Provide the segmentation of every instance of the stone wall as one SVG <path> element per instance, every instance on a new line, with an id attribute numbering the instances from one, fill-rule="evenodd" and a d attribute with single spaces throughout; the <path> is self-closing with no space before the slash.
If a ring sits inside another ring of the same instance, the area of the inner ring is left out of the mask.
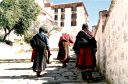
<path id="1" fill-rule="evenodd" d="M 97 41 L 97 45 L 98 49 L 97 54 L 97 66 L 99 70 L 100 68 L 101 73 L 105 73 L 106 71 L 105 65 L 106 61 L 105 63 L 106 57 L 105 59 L 106 54 L 105 50 L 106 52 L 106 48 L 104 46 L 105 44 L 104 31 L 103 31 L 105 27 L 104 28 L 105 24 L 105 20 L 106 21 L 108 17 L 106 17 L 108 13 L 108 11 L 106 10 L 102 10 L 104 11 L 100 11 L 99 14 L 99 18 L 100 18 L 98 22 L 98 26 L 95 28 L 98 28 L 96 33 L 96 37 L 95 37 Z"/>
<path id="2" fill-rule="evenodd" d="M 100 70 L 102 74 L 104 74 L 106 78 L 107 78 L 110 83 L 111 84 L 128 84 L 128 10 L 127 12 L 128 6 L 128 1 L 126 0 L 112 0 L 112 3 L 109 9 L 109 16 L 106 18 L 104 26 L 103 25 L 103 18 L 100 18 L 97 30 L 96 37 L 98 49 L 97 54 L 97 65 Z"/>

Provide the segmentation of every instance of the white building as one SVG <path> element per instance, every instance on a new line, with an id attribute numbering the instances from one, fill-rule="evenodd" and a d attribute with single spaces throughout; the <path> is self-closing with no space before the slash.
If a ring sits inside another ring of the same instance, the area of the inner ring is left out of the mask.
<path id="1" fill-rule="evenodd" d="M 74 2 L 70 3 L 56 4 L 52 4 L 47 1 L 49 0 L 44 0 L 45 4 L 44 2 L 44 10 L 48 12 L 53 18 L 53 19 L 58 26 L 66 30 L 70 31 L 70 33 L 74 36 L 76 36 L 76 34 L 81 28 L 82 24 L 87 22 L 87 19 L 88 15 L 85 7 L 83 2 Z"/>
<path id="2" fill-rule="evenodd" d="M 50 41 L 50 46 L 53 47 L 59 47 L 57 46 L 58 44 L 59 38 L 62 32 L 67 32 L 75 38 L 75 37 L 77 34 L 79 30 L 81 30 L 82 25 L 83 23 L 87 23 L 88 14 L 85 7 L 83 2 L 73 2 L 69 3 L 57 4 L 50 3 L 49 0 L 35 0 L 38 1 L 43 10 L 47 12 L 47 15 L 48 13 L 50 17 L 51 15 L 51 20 L 54 21 L 55 24 L 59 26 L 58 27 L 62 29 L 60 32 L 55 32 L 51 35 L 49 39 Z M 42 2 L 42 6 L 41 4 Z M 54 42 L 53 40 L 54 38 Z"/>

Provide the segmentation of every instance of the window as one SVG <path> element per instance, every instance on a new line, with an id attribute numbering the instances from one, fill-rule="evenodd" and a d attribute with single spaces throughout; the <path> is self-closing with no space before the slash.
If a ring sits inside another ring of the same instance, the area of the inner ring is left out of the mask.
<path id="1" fill-rule="evenodd" d="M 56 7 L 54 11 L 55 11 L 56 14 L 58 11 L 58 9 Z"/>
<path id="2" fill-rule="evenodd" d="M 55 21 L 55 25 L 58 25 L 58 22 Z"/>
<path id="3" fill-rule="evenodd" d="M 61 12 L 65 12 L 65 8 L 61 8 Z"/>
<path id="4" fill-rule="evenodd" d="M 63 27 L 64 27 L 64 22 L 61 22 L 60 26 Z"/>
<path id="5" fill-rule="evenodd" d="M 71 26 L 76 26 L 76 21 L 71 21 Z"/>
<path id="6" fill-rule="evenodd" d="M 58 15 L 55 15 L 54 20 L 58 20 Z"/>
<path id="7" fill-rule="evenodd" d="M 77 7 L 73 7 L 72 6 L 71 11 L 77 11 Z"/>
<path id="8" fill-rule="evenodd" d="M 65 19 L 65 15 L 63 13 L 61 16 L 61 20 Z"/>
<path id="9" fill-rule="evenodd" d="M 74 14 L 71 14 L 71 19 L 76 19 L 77 17 L 76 13 L 72 13 Z"/>

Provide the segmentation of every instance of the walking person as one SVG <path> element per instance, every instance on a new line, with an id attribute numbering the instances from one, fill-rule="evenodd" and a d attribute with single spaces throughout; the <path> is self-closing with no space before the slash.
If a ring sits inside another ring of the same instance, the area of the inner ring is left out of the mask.
<path id="1" fill-rule="evenodd" d="M 59 61 L 63 64 L 62 65 L 63 68 L 67 66 L 67 62 L 68 63 L 70 58 L 69 53 L 69 49 L 70 43 L 73 43 L 73 40 L 70 35 L 66 33 L 62 33 L 62 35 L 59 40 L 58 47 L 59 45 L 58 57 L 57 55 L 57 60 L 61 60 Z"/>
<path id="2" fill-rule="evenodd" d="M 82 78 L 83 80 L 92 79 L 92 73 L 95 69 L 96 65 L 96 60 L 95 53 L 97 48 L 96 43 L 96 41 L 94 37 L 92 37 L 92 36 L 89 30 L 88 31 L 88 26 L 87 24 L 83 24 L 82 26 L 82 30 L 78 32 L 77 36 L 76 37 L 75 44 L 74 42 L 73 50 L 74 50 L 77 57 L 76 58 L 76 68 L 80 70 L 82 75 Z"/>
<path id="3" fill-rule="evenodd" d="M 33 37 L 33 41 L 31 41 L 31 43 L 32 49 L 33 47 L 31 62 L 32 60 L 33 64 L 32 68 L 35 73 L 36 71 L 37 77 L 42 77 L 42 75 L 40 75 L 43 70 L 45 70 L 46 66 L 46 56 L 45 51 L 48 50 L 49 50 L 49 54 L 50 53 L 49 44 L 48 43 L 48 39 L 46 35 L 45 34 L 45 28 L 41 27 L 39 29 L 39 33 L 38 33 L 34 36 Z"/>
<path id="4" fill-rule="evenodd" d="M 50 64 L 51 63 L 50 58 L 51 54 L 52 55 L 50 51 L 50 47 L 47 47 L 47 49 L 45 49 L 44 54 L 45 52 L 46 60 L 47 64 Z M 47 37 L 48 40 L 49 38 L 47 29 L 44 29 L 44 33 Z M 48 43 L 47 45 L 49 45 Z"/>

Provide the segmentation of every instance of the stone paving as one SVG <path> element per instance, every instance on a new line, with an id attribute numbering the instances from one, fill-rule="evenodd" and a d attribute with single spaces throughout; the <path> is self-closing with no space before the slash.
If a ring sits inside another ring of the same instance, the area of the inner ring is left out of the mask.
<path id="1" fill-rule="evenodd" d="M 98 72 L 94 72 L 93 75 L 94 76 L 96 76 L 96 79 L 88 81 L 83 81 L 81 78 L 81 74 L 75 67 L 75 57 L 72 52 L 71 55 L 71 59 L 66 68 L 62 68 L 62 64 L 60 63 L 56 60 L 55 60 L 57 53 L 53 52 L 52 53 L 52 61 L 54 61 L 50 64 L 48 64 L 46 70 L 41 73 L 44 76 L 42 77 L 36 77 L 36 73 L 31 70 L 32 64 L 29 59 L 30 59 L 30 55 L 26 61 L 23 61 L 23 59 L 18 59 L 13 61 L 11 60 L 12 61 L 5 59 L 7 60 L 2 60 L 2 62 L 0 64 L 0 84 L 11 84 L 9 83 L 14 84 L 107 84 L 107 83 L 104 79 Z"/>

